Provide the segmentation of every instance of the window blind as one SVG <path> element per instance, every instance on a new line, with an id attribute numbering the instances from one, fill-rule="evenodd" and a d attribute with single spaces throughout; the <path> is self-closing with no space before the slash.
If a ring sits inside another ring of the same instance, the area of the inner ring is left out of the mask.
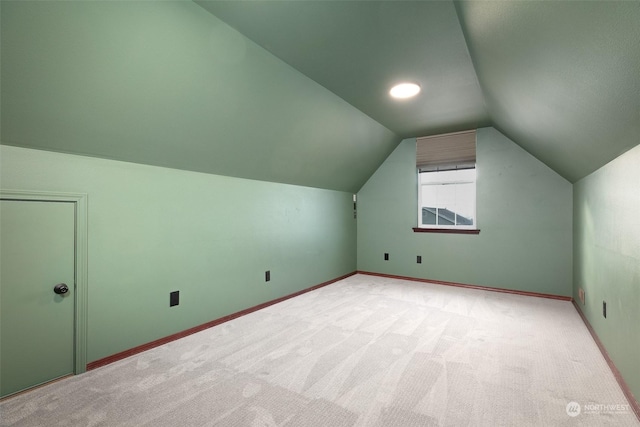
<path id="1" fill-rule="evenodd" d="M 475 167 L 476 159 L 476 130 L 465 131 L 431 136 L 417 138 L 417 145 L 416 166 L 421 171 L 429 171 L 471 168 Z"/>

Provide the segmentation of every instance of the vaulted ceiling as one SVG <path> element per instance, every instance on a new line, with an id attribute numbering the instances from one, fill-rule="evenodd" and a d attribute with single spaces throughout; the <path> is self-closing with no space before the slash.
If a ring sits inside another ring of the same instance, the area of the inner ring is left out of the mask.
<path id="1" fill-rule="evenodd" d="M 267 1 L 196 1 L 201 5 L 254 41 L 401 136 L 421 136 L 491 124 L 570 181 L 580 179 L 640 142 L 640 1 L 588 2 L 546 1 Z M 393 101 L 386 94 L 392 83 L 402 79 L 418 81 L 424 90 L 418 98 L 402 102 Z"/>
<path id="2" fill-rule="evenodd" d="M 489 117 L 453 2 L 387 1 L 221 1 L 196 1 L 202 6 L 278 57 L 399 135 L 406 137 L 473 128 L 489 124 Z M 423 94 L 417 98 L 400 101 L 391 98 L 388 93 L 392 85 L 403 80 L 418 81 L 423 87 Z"/>
<path id="3" fill-rule="evenodd" d="M 525 1 L 257 1 L 46 2 L 0 1 L 1 31 L 2 144 L 81 154 L 224 175 L 356 192 L 403 137 L 427 135 L 492 125 L 569 180 L 575 182 L 640 142 L 640 1 L 585 2 Z M 388 97 L 389 86 L 402 79 L 420 82 L 424 92 L 412 100 L 394 101 Z"/>
<path id="4" fill-rule="evenodd" d="M 570 181 L 574 182 L 592 172 L 640 142 L 640 1 L 578 1 L 506 2 L 465 2 L 457 4 L 460 19 L 492 122 L 497 128 Z"/>

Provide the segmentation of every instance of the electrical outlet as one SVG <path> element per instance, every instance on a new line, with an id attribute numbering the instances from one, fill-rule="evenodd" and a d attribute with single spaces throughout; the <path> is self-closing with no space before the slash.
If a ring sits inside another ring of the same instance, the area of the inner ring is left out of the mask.
<path id="1" fill-rule="evenodd" d="M 387 261 L 389 260 L 389 253 L 384 253 L 384 260 Z"/>
<path id="2" fill-rule="evenodd" d="M 584 289 L 580 288 L 578 294 L 580 302 L 584 305 L 585 305 L 585 293 Z"/>
<path id="3" fill-rule="evenodd" d="M 420 264 L 422 263 L 422 257 L 418 255 L 417 258 L 417 263 Z"/>
<path id="4" fill-rule="evenodd" d="M 172 291 L 174 292 L 170 292 L 170 307 L 171 307 L 179 305 L 179 291 Z"/>
<path id="5" fill-rule="evenodd" d="M 605 319 L 607 316 L 607 305 L 606 301 L 603 301 L 603 315 Z"/>
<path id="6" fill-rule="evenodd" d="M 268 282 L 270 281 L 270 271 L 266 271 L 265 274 L 265 281 Z"/>
<path id="7" fill-rule="evenodd" d="M 355 220 L 357 217 L 357 198 L 356 194 L 353 194 L 353 214 Z"/>

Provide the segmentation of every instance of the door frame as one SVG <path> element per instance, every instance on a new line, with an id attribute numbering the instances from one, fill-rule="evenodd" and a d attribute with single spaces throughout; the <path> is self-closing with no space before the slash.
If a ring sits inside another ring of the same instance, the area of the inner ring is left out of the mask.
<path id="1" fill-rule="evenodd" d="M 74 203 L 75 216 L 75 259 L 74 274 L 75 278 L 74 295 L 74 348 L 73 355 L 74 374 L 79 374 L 86 371 L 87 359 L 87 331 L 88 319 L 87 315 L 88 301 L 88 250 L 87 209 L 88 195 L 83 193 L 44 192 L 38 191 L 8 190 L 0 189 L 0 200 L 58 202 Z"/>

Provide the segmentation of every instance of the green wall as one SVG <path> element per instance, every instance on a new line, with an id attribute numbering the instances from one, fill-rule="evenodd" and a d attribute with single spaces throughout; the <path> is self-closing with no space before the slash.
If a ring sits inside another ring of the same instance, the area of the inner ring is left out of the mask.
<path id="1" fill-rule="evenodd" d="M 358 270 L 501 288 L 570 296 L 572 283 L 572 185 L 496 130 L 492 128 L 480 128 L 477 135 L 477 219 L 481 233 L 477 235 L 414 233 L 412 229 L 417 223 L 417 178 L 415 166 L 415 139 L 404 140 L 369 180 L 358 193 Z M 422 264 L 416 264 L 416 255 L 422 255 Z M 387 251 L 391 259 L 385 262 L 382 255 Z"/>
<path id="2" fill-rule="evenodd" d="M 92 361 L 352 272 L 356 269 L 356 221 L 353 217 L 352 194 L 334 191 L 234 178 L 86 157 L 6 146 L 0 146 L 1 185 L 3 189 L 88 193 L 88 296 L 88 360 Z M 180 306 L 169 308 L 169 292 L 180 290 Z M 265 284 L 264 273 L 271 270 L 271 281 Z"/>
<path id="3" fill-rule="evenodd" d="M 191 1 L 3 1 L 1 23 L 2 144 L 93 156 L 215 174 L 345 191 L 356 192 L 400 141 L 399 137 L 331 92 L 255 44 Z"/>
<path id="4" fill-rule="evenodd" d="M 640 145 L 574 184 L 574 299 L 578 301 L 578 288 L 585 289 L 586 304 L 577 304 L 587 318 L 635 396 L 640 398 L 640 331 L 638 327 L 640 323 L 640 167 Z M 602 317 L 602 302 L 607 301 L 607 318 Z"/>

